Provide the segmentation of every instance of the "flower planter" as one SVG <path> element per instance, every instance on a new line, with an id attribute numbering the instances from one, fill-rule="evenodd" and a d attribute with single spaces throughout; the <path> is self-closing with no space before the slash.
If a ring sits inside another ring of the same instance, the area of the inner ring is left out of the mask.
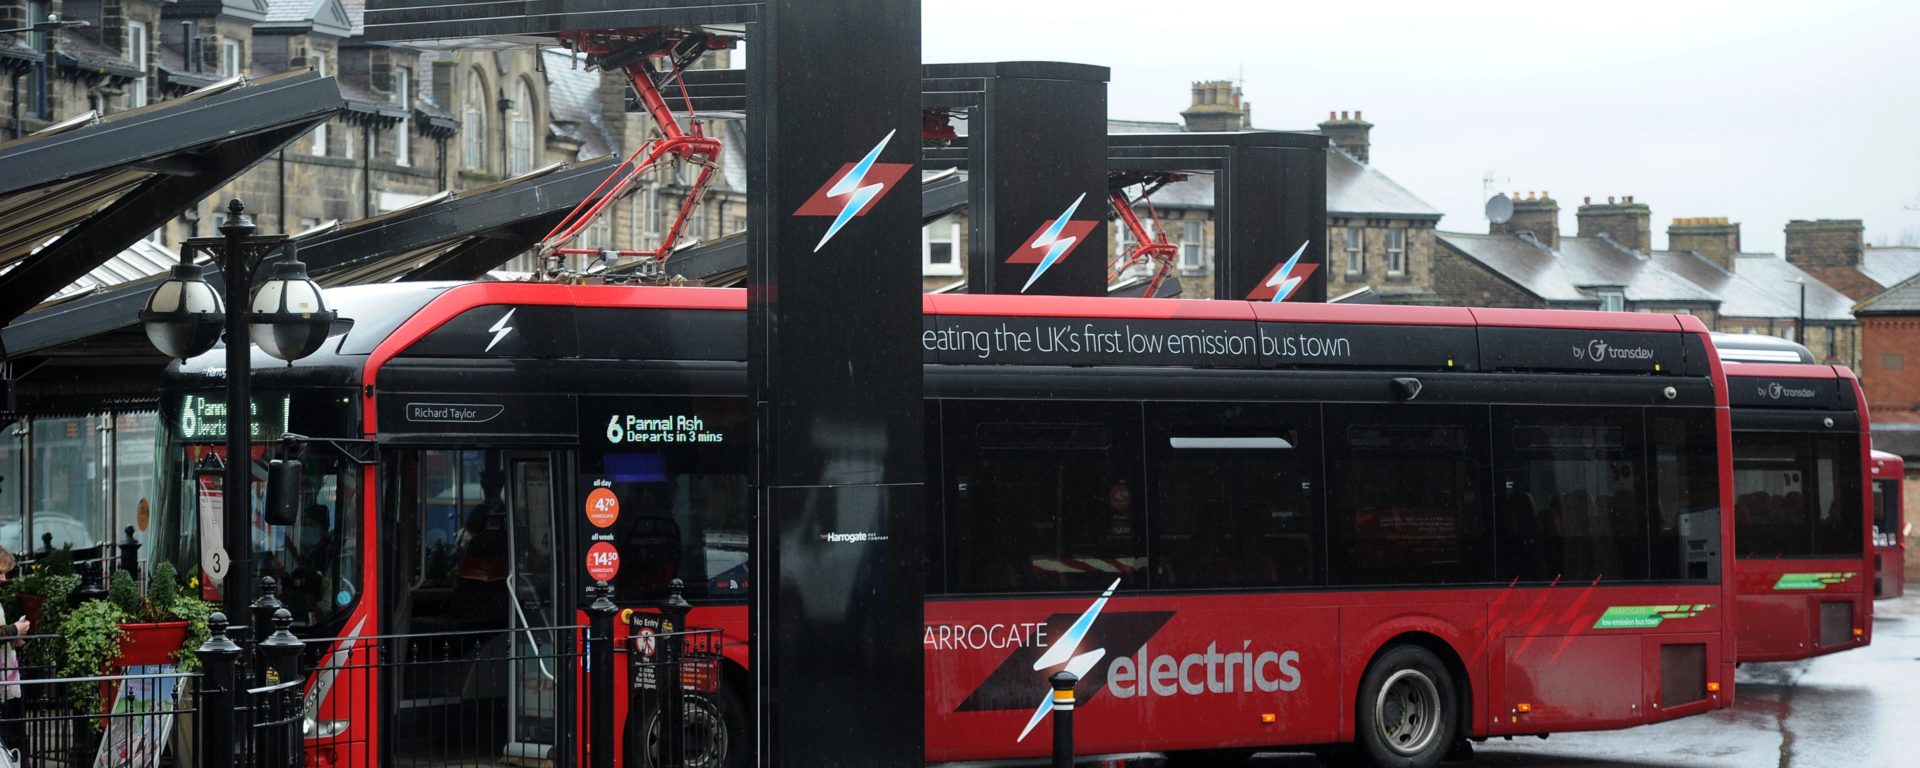
<path id="1" fill-rule="evenodd" d="M 127 623 L 119 625 L 126 634 L 121 644 L 120 653 L 113 663 L 117 667 L 128 667 L 148 665 L 171 665 L 175 663 L 174 655 L 186 641 L 188 626 L 187 620 L 151 623 Z"/>
<path id="2" fill-rule="evenodd" d="M 45 599 L 44 595 L 29 593 L 19 593 L 18 598 L 23 614 L 29 621 L 34 628 L 29 632 L 41 632 L 39 619 L 40 611 Z"/>

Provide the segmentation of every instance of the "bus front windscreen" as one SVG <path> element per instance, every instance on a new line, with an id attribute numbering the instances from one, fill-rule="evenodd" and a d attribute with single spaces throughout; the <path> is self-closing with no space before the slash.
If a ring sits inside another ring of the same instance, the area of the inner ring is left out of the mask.
<path id="1" fill-rule="evenodd" d="M 302 399 L 279 395 L 258 395 L 250 408 L 254 439 L 249 463 L 252 481 L 244 499 L 251 506 L 252 578 L 271 577 L 280 585 L 280 598 L 292 615 L 296 626 L 320 626 L 345 614 L 360 593 L 360 466 L 325 443 L 311 443 L 302 460 L 302 480 L 296 515 L 289 525 L 270 524 L 263 513 L 268 460 L 275 451 Z M 221 468 L 228 459 L 225 443 L 225 404 L 214 393 L 189 393 L 164 397 L 157 466 L 163 502 L 156 513 L 155 558 L 173 563 L 184 578 L 197 577 L 203 598 L 218 601 L 222 592 L 209 577 L 203 556 L 205 541 L 220 539 L 227 500 Z"/>

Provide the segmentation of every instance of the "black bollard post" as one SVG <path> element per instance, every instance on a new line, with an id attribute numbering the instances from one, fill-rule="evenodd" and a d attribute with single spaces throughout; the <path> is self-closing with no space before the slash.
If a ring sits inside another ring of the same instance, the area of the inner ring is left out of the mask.
<path id="1" fill-rule="evenodd" d="M 260 652 L 263 659 L 265 683 L 271 685 L 299 679 L 302 673 L 300 655 L 304 649 L 304 642 L 290 632 L 292 617 L 290 611 L 284 608 L 274 610 L 271 622 L 273 633 L 259 643 Z"/>
<path id="2" fill-rule="evenodd" d="M 292 617 L 288 609 L 280 608 L 274 611 L 271 621 L 274 632 L 258 643 L 264 682 L 268 685 L 276 685 L 301 679 L 300 655 L 304 649 L 304 643 L 290 632 Z M 266 764 L 297 768 L 302 762 L 300 752 L 303 747 L 293 716 L 298 701 L 292 692 L 284 692 L 275 698 L 274 722 L 288 722 L 288 728 L 274 728 L 269 736 L 268 754 L 273 758 Z"/>
<path id="3" fill-rule="evenodd" d="M 685 618 L 691 607 L 683 597 L 684 584 L 679 578 L 670 582 L 670 593 L 660 606 L 664 619 L 662 626 L 662 675 L 660 681 L 662 696 L 662 722 L 661 746 L 664 768 L 685 768 L 684 700 L 682 662 L 685 636 Z"/>
<path id="4" fill-rule="evenodd" d="M 276 612 L 284 609 L 284 605 L 279 598 L 280 586 L 272 576 L 263 576 L 260 581 L 259 595 L 251 604 L 250 609 L 252 625 L 241 636 L 243 640 L 251 639 L 254 652 L 251 679 L 251 685 L 262 686 L 269 684 L 266 651 L 261 642 L 268 634 L 272 619 Z"/>
<path id="5" fill-rule="evenodd" d="M 129 525 L 123 530 L 127 539 L 118 545 L 119 549 L 119 570 L 133 575 L 137 582 L 140 578 L 138 552 L 141 545 L 135 537 L 136 530 L 134 526 Z"/>
<path id="6" fill-rule="evenodd" d="M 1075 701 L 1074 689 L 1080 678 L 1071 672 L 1060 671 L 1049 678 L 1053 692 L 1052 704 L 1053 750 L 1053 768 L 1072 768 L 1074 761 L 1073 716 Z"/>
<path id="7" fill-rule="evenodd" d="M 613 622 L 617 609 L 611 598 L 614 589 L 605 581 L 601 579 L 587 590 L 593 599 L 586 609 L 589 619 L 588 639 L 590 672 L 589 676 L 590 736 L 588 747 L 591 768 L 612 768 L 614 761 L 614 727 Z"/>
<path id="8" fill-rule="evenodd" d="M 224 614 L 216 612 L 210 615 L 208 621 L 209 637 L 195 653 L 203 666 L 198 691 L 198 714 L 199 730 L 197 748 L 203 766 L 233 766 L 235 754 L 234 716 L 237 694 L 234 664 L 242 650 L 227 637 L 228 622 Z"/>

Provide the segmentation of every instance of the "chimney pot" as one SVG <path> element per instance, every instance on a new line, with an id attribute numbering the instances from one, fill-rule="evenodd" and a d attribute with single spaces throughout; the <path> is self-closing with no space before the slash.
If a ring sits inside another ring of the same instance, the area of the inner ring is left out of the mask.
<path id="1" fill-rule="evenodd" d="M 1587 204 L 1591 204 L 1591 196 L 1583 196 L 1583 205 Z"/>
<path id="2" fill-rule="evenodd" d="M 1612 195 L 1607 198 L 1607 203 L 1610 205 L 1615 203 L 1615 199 Z"/>
<path id="3" fill-rule="evenodd" d="M 1328 120 L 1332 121 L 1336 119 L 1336 112 L 1330 109 Z"/>
<path id="4" fill-rule="evenodd" d="M 1347 111 L 1341 111 L 1340 116 L 1340 120 L 1347 120 Z"/>
<path id="5" fill-rule="evenodd" d="M 1361 119 L 1361 111 L 1355 110 L 1353 114 L 1356 121 Z"/>

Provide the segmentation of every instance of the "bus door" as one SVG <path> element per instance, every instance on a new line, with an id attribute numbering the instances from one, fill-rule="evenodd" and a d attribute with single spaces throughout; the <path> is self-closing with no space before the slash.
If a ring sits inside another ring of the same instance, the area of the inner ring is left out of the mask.
<path id="1" fill-rule="evenodd" d="M 387 639 L 382 661 L 387 765 L 422 760 L 545 760 L 556 745 L 557 725 L 565 721 L 561 647 L 555 562 L 555 454 L 531 451 L 422 449 L 394 452 L 389 460 L 390 535 L 383 545 Z"/>

